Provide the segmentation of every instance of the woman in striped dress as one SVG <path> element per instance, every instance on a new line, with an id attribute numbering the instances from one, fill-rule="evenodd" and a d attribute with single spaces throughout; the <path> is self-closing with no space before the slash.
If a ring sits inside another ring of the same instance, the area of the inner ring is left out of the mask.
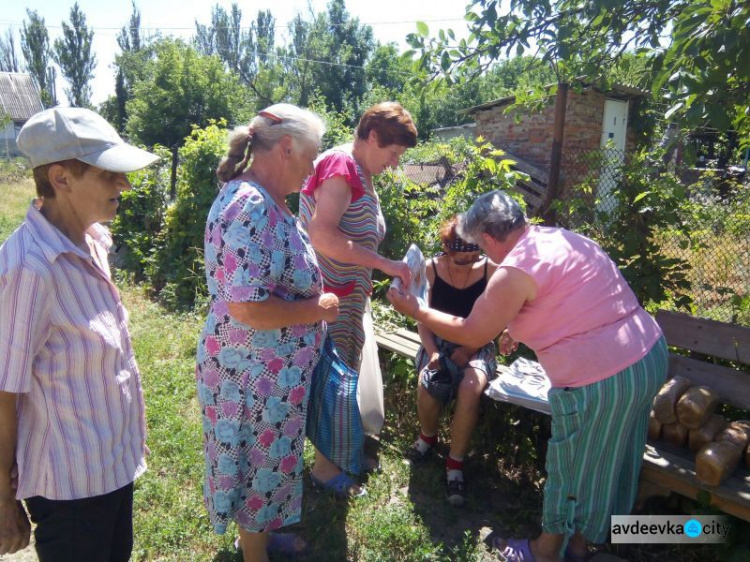
<path id="1" fill-rule="evenodd" d="M 378 254 L 377 249 L 384 237 L 386 229 L 377 194 L 373 188 L 372 177 L 398 165 L 399 159 L 406 149 L 417 144 L 417 131 L 409 113 L 394 101 L 371 106 L 361 117 L 353 143 L 334 148 L 321 155 L 315 165 L 315 171 L 302 191 L 300 199 L 300 220 L 307 228 L 322 271 L 325 290 L 339 296 L 339 319 L 329 324 L 329 333 L 341 358 L 355 371 L 359 370 L 361 353 L 364 342 L 363 316 L 371 291 L 371 274 L 374 267 L 393 277 L 399 277 L 408 284 L 411 276 L 405 263 L 388 259 Z M 316 449 L 315 463 L 311 472 L 313 482 L 342 496 L 362 493 L 360 488 L 320 451 Z M 333 429 L 337 434 L 351 429 L 339 427 Z M 352 414 L 358 419 L 359 411 Z"/>
<path id="2" fill-rule="evenodd" d="M 548 443 L 541 534 L 536 539 L 498 539 L 492 542 L 508 562 L 554 562 L 587 559 L 587 540 L 597 544 L 606 541 L 612 515 L 627 515 L 634 505 L 653 398 L 664 382 L 667 369 L 667 348 L 662 332 L 655 320 L 643 309 L 615 264 L 595 242 L 567 230 L 529 225 L 520 206 L 500 190 L 480 196 L 460 219 L 459 234 L 465 240 L 475 242 L 498 267 L 467 318 L 459 318 L 419 304 L 414 297 L 391 288 L 387 296 L 399 312 L 409 315 L 437 335 L 459 344 L 478 346 L 502 332 L 499 351 L 507 354 L 520 340 L 535 351 L 550 380 L 549 402 L 552 418 L 552 436 Z"/>

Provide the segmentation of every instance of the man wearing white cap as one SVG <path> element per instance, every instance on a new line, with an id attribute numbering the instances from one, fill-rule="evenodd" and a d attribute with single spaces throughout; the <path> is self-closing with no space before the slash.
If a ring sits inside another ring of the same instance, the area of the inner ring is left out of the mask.
<path id="1" fill-rule="evenodd" d="M 17 551 L 29 543 L 30 526 L 20 500 L 24 500 L 35 529 L 36 549 L 41 562 L 128 561 L 132 548 L 133 481 L 146 470 L 145 422 L 141 383 L 127 327 L 127 316 L 111 278 L 107 258 L 111 240 L 108 230 L 99 223 L 113 220 L 121 192 L 131 188 L 125 174 L 152 164 L 159 157 L 125 143 L 104 119 L 90 110 L 76 108 L 54 108 L 33 116 L 19 132 L 18 147 L 31 160 L 38 198 L 30 207 L 23 223 L 0 248 L 0 555 Z"/>

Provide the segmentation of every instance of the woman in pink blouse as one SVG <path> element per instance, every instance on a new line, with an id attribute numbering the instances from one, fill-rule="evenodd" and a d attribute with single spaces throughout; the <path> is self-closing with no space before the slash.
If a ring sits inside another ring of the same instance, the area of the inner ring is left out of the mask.
<path id="1" fill-rule="evenodd" d="M 606 541 L 611 515 L 630 513 L 635 499 L 652 399 L 665 380 L 667 365 L 666 343 L 656 321 L 642 308 L 615 264 L 595 242 L 567 230 L 529 225 L 519 204 L 499 190 L 480 196 L 461 218 L 459 232 L 464 239 L 475 242 L 499 266 L 466 319 L 419 305 L 415 298 L 392 289 L 387 295 L 397 310 L 416 319 L 436 334 L 458 344 L 477 346 L 501 333 L 500 350 L 506 354 L 519 340 L 535 351 L 552 384 L 549 399 L 552 415 L 552 435 L 548 446 L 541 535 L 535 539 L 497 539 L 493 544 L 507 560 L 553 562 L 565 559 L 585 559 L 588 541 L 599 543 Z"/>

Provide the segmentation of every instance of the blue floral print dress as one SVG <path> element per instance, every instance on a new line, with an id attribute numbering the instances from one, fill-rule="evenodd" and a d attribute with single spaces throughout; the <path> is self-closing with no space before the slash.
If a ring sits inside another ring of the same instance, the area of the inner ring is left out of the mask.
<path id="1" fill-rule="evenodd" d="M 287 300 L 311 299 L 322 293 L 322 281 L 315 254 L 307 235 L 294 216 L 281 209 L 260 186 L 234 179 L 223 187 L 209 213 L 205 235 L 205 269 L 211 299 L 210 310 L 198 342 L 196 380 L 203 425 L 205 468 L 204 500 L 216 533 L 223 534 L 230 520 L 234 520 L 247 532 L 264 532 L 298 522 L 301 514 L 302 493 L 303 447 L 310 375 L 318 360 L 320 348 L 325 335 L 325 323 L 299 324 L 273 330 L 257 330 L 230 318 L 227 302 L 260 302 L 272 295 Z"/>

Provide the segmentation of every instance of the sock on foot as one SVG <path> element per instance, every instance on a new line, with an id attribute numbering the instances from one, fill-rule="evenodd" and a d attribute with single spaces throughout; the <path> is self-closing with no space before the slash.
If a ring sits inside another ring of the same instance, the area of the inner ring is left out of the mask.
<path id="1" fill-rule="evenodd" d="M 463 481 L 463 466 L 464 464 L 463 459 L 456 459 L 449 455 L 446 460 L 447 480 L 458 480 Z"/>
<path id="2" fill-rule="evenodd" d="M 420 454 L 424 454 L 436 443 L 437 439 L 437 435 L 427 436 L 422 433 L 421 432 L 418 438 L 414 445 L 414 447 L 418 450 Z"/>

